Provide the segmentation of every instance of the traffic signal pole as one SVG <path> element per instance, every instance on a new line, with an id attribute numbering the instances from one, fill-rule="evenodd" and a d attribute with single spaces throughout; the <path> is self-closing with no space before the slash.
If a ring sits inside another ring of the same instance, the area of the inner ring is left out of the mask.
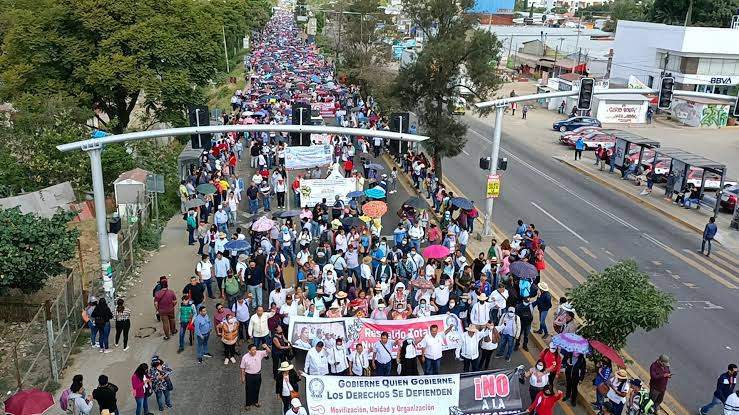
<path id="1" fill-rule="evenodd" d="M 507 106 L 506 104 L 498 104 L 495 108 L 495 121 L 493 133 L 493 141 L 491 153 L 490 167 L 489 174 L 496 174 L 498 165 L 499 154 L 502 129 L 503 116 L 504 110 Z M 492 217 L 494 198 L 490 197 L 486 199 L 486 212 L 484 221 L 483 236 L 492 236 Z"/>

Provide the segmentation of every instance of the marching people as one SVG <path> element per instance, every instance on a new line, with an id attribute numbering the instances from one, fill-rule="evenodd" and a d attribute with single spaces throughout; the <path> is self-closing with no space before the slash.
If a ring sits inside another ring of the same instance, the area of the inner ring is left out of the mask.
<path id="1" fill-rule="evenodd" d="M 307 352 L 305 363 L 305 373 L 311 375 L 326 375 L 330 373 L 328 356 L 324 346 L 324 341 L 319 341 Z"/>
<path id="2" fill-rule="evenodd" d="M 262 361 L 269 357 L 271 349 L 264 343 L 261 350 L 257 350 L 256 345 L 250 344 L 247 348 L 247 352 L 242 357 L 240 365 L 240 375 L 241 383 L 245 385 L 245 409 L 249 410 L 251 406 L 260 407 L 259 397 L 259 393 L 262 381 L 261 374 Z"/>
<path id="3" fill-rule="evenodd" d="M 466 328 L 467 335 L 461 336 L 461 341 L 455 352 L 457 359 L 463 360 L 463 365 L 462 374 L 470 371 L 474 372 L 479 370 L 480 343 L 481 339 L 489 335 L 489 330 L 478 331 L 477 326 L 471 325 Z"/>
<path id="4" fill-rule="evenodd" d="M 733 403 L 733 405 L 727 403 L 729 398 L 733 393 L 736 386 L 737 374 L 739 371 L 736 364 L 728 364 L 728 369 L 717 378 L 716 385 L 711 402 L 699 408 L 699 413 L 702 415 L 708 414 L 713 407 L 717 405 L 725 405 L 731 411 L 737 411 L 739 406 L 739 401 Z"/>
<path id="5" fill-rule="evenodd" d="M 349 371 L 350 375 L 355 376 L 369 376 L 370 374 L 369 358 L 366 351 L 364 349 L 364 345 L 360 342 L 355 345 L 355 349 L 351 353 L 348 360 L 349 364 Z"/>
<path id="6" fill-rule="evenodd" d="M 283 412 L 287 413 L 290 409 L 291 400 L 299 397 L 300 383 L 300 376 L 295 370 L 293 364 L 283 360 L 280 365 L 275 376 L 275 388 L 278 399 L 282 400 L 283 408 Z"/>

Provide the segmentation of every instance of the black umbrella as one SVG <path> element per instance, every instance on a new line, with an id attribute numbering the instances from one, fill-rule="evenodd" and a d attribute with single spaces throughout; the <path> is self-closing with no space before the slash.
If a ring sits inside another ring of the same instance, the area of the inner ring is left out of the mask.
<path id="1" fill-rule="evenodd" d="M 366 224 L 358 217 L 347 217 L 341 220 L 342 224 L 345 229 L 348 229 L 352 227 L 360 227 Z"/>
<path id="2" fill-rule="evenodd" d="M 379 171 L 381 170 L 385 170 L 385 168 L 383 165 L 376 163 L 371 163 L 368 165 L 368 169 Z"/>
<path id="3" fill-rule="evenodd" d="M 191 199 L 186 202 L 186 207 L 189 209 L 196 208 L 204 205 L 205 203 L 206 202 L 199 198 L 194 198 L 196 199 Z"/>
<path id="4" fill-rule="evenodd" d="M 412 207 L 416 209 L 424 209 L 428 208 L 428 205 L 426 201 L 419 197 L 412 197 L 410 198 L 404 202 L 404 205 Z"/>
<path id="5" fill-rule="evenodd" d="M 289 210 L 279 213 L 279 217 L 282 218 L 298 217 L 301 213 L 301 211 L 297 210 Z"/>
<path id="6" fill-rule="evenodd" d="M 473 208 L 473 203 L 467 199 L 458 197 L 456 197 L 449 200 L 452 205 L 465 210 L 469 210 Z"/>

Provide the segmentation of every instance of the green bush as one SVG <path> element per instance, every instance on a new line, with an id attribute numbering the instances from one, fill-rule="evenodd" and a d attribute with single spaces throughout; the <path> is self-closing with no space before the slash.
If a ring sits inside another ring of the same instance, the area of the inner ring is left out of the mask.
<path id="1" fill-rule="evenodd" d="M 140 248 L 149 251 L 159 250 L 161 239 L 161 228 L 156 227 L 156 223 L 152 222 L 147 226 L 141 229 L 138 236 L 137 245 Z"/>

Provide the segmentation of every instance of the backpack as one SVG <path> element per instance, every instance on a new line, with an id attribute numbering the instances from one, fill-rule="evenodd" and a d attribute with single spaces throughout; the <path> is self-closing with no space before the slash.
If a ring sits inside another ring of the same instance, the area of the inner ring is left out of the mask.
<path id="1" fill-rule="evenodd" d="M 224 289 L 227 294 L 232 295 L 238 294 L 240 289 L 239 282 L 236 278 L 230 277 L 232 278 L 226 278 L 224 285 Z"/>
<path id="2" fill-rule="evenodd" d="M 521 279 L 519 283 L 519 289 L 520 297 L 525 298 L 530 297 L 531 283 L 529 280 L 525 279 Z"/>
<path id="3" fill-rule="evenodd" d="M 529 322 L 533 321 L 533 314 L 529 305 L 522 305 L 524 306 L 519 306 L 519 318 L 523 321 Z"/>
<path id="4" fill-rule="evenodd" d="M 69 407 L 69 396 L 71 393 L 71 389 L 67 388 L 62 393 L 59 398 L 59 404 L 60 408 L 64 411 L 68 411 Z"/>

